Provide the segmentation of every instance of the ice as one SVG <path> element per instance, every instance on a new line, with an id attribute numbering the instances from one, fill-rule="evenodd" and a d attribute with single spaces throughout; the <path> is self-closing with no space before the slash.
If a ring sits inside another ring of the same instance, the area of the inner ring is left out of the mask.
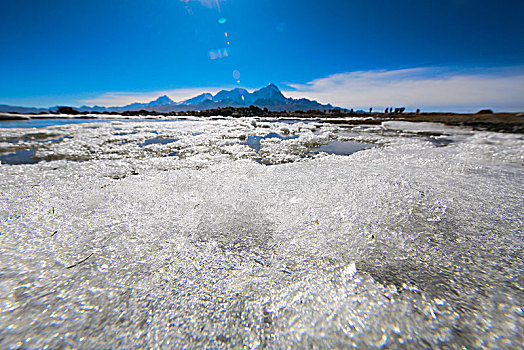
<path id="1" fill-rule="evenodd" d="M 140 144 L 141 146 L 145 146 L 153 144 L 162 144 L 162 145 L 170 143 L 177 141 L 177 139 L 170 138 L 166 138 L 156 137 L 155 138 L 147 139 L 143 142 L 145 143 Z"/>
<path id="2" fill-rule="evenodd" d="M 0 163 L 11 164 L 15 165 L 20 164 L 33 164 L 37 162 L 33 159 L 34 155 L 34 150 L 22 150 L 16 152 L 0 156 Z"/>
<path id="3" fill-rule="evenodd" d="M 439 123 L 425 122 L 417 122 L 395 121 L 386 121 L 381 124 L 384 129 L 396 130 L 401 132 L 424 133 L 458 133 L 460 134 L 469 132 L 466 129 L 457 127 L 449 126 L 444 125 Z"/>
<path id="4" fill-rule="evenodd" d="M 511 348 L 524 343 L 523 276 L 524 178 L 522 136 L 457 129 L 452 132 L 437 124 L 431 131 L 454 140 L 440 148 L 424 134 L 399 128 L 399 134 L 381 126 L 341 127 L 311 123 L 281 123 L 236 119 L 151 122 L 107 122 L 56 126 L 32 130 L 0 129 L 0 140 L 24 140 L 17 143 L 1 142 L 0 151 L 34 149 L 38 164 L 0 165 L 0 343 L 2 348 L 76 347 L 81 348 L 257 348 L 398 348 Z M 348 155 L 308 154 L 312 150 L 333 141 L 373 143 L 377 146 Z M 263 137 L 272 133 L 281 134 L 284 126 L 295 139 L 261 138 L 259 153 L 244 143 L 248 136 Z M 152 137 L 152 130 L 161 138 L 178 140 L 170 143 L 139 146 Z M 25 137 L 27 133 L 42 133 L 51 143 Z M 272 167 L 257 163 L 261 155 L 272 162 Z"/>
<path id="5" fill-rule="evenodd" d="M 254 149 L 257 153 L 259 152 L 261 148 L 261 144 L 262 140 L 273 139 L 283 140 L 294 139 L 298 138 L 298 135 L 284 137 L 276 133 L 270 133 L 264 136 L 248 136 L 246 140 L 243 144 L 245 144 L 249 146 Z M 289 129 L 285 128 L 285 133 L 289 134 Z"/>
<path id="6" fill-rule="evenodd" d="M 360 151 L 370 147 L 370 146 L 363 143 L 347 141 L 343 142 L 339 141 L 330 141 L 327 145 L 323 145 L 319 147 L 318 152 L 324 152 L 329 154 L 344 155 L 349 155 L 358 151 Z"/>

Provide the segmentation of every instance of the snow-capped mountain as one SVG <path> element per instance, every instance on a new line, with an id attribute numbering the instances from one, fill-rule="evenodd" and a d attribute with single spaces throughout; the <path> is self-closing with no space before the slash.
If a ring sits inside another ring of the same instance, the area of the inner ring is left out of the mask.
<path id="1" fill-rule="evenodd" d="M 213 98 L 212 100 L 217 103 L 230 101 L 235 102 L 239 104 L 244 104 L 243 96 L 245 100 L 245 96 L 249 94 L 245 89 L 241 88 L 234 88 L 236 89 L 228 90 L 222 90 L 217 93 Z"/>
<path id="2" fill-rule="evenodd" d="M 213 97 L 213 101 L 220 103 L 231 101 L 241 105 L 257 105 L 260 107 L 265 107 L 257 104 L 257 101 L 270 104 L 271 106 L 285 104 L 288 100 L 282 94 L 277 86 L 271 83 L 267 86 L 258 90 L 256 90 L 251 93 L 242 88 L 237 88 L 229 91 L 225 90 L 220 91 Z"/>
<path id="3" fill-rule="evenodd" d="M 167 95 L 163 95 L 154 100 L 147 103 L 135 103 L 122 107 L 123 110 L 134 110 L 147 109 L 156 107 L 172 105 L 177 105 L 175 104 L 177 103 L 170 99 Z"/>
<path id="4" fill-rule="evenodd" d="M 277 86 L 271 83 L 266 87 L 262 88 L 253 92 L 250 96 L 252 103 L 256 103 L 257 100 L 262 100 L 271 101 L 272 103 L 276 103 L 285 104 L 285 102 L 292 99 L 286 99 Z"/>
<path id="5" fill-rule="evenodd" d="M 164 96 L 161 96 L 155 100 L 148 103 L 149 106 L 162 106 L 166 105 L 177 104 L 166 95 L 162 95 Z"/>
<path id="6" fill-rule="evenodd" d="M 182 105 L 188 105 L 197 104 L 201 103 L 205 101 L 211 100 L 213 99 L 213 95 L 210 93 L 204 93 L 202 94 L 184 101 L 179 104 Z"/>
<path id="7" fill-rule="evenodd" d="M 335 108 L 329 104 L 325 105 L 313 100 L 303 98 L 299 99 L 286 98 L 275 84 L 272 83 L 267 86 L 252 92 L 240 87 L 230 90 L 222 90 L 213 96 L 211 93 L 203 93 L 199 95 L 181 102 L 175 102 L 166 95 L 161 96 L 154 100 L 147 103 L 134 103 L 121 107 L 83 106 L 75 109 L 81 112 L 119 112 L 145 110 L 149 111 L 166 112 L 180 111 L 203 110 L 228 107 L 247 107 L 253 105 L 274 111 L 317 110 L 324 110 Z M 19 107 L 5 106 L 1 106 L 0 111 L 8 111 L 13 108 L 13 112 Z M 47 111 L 52 110 L 50 107 Z"/>

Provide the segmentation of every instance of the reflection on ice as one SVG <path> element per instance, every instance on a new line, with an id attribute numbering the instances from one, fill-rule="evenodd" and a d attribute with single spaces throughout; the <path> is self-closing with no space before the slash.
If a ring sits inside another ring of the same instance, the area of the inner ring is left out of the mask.
<path id="1" fill-rule="evenodd" d="M 324 152 L 329 154 L 342 155 L 349 155 L 358 151 L 360 151 L 369 148 L 373 146 L 367 144 L 356 142 L 346 141 L 342 142 L 338 141 L 330 141 L 327 145 L 323 145 L 318 148 L 317 152 Z"/>
<path id="2" fill-rule="evenodd" d="M 38 162 L 38 161 L 34 159 L 35 151 L 33 150 L 22 150 L 16 152 L 4 155 L 0 155 L 0 162 L 2 163 L 14 165 L 27 164 L 34 164 Z"/>
<path id="3" fill-rule="evenodd" d="M 141 142 L 140 146 L 145 146 L 153 144 L 159 144 L 163 145 L 171 143 L 177 141 L 177 139 L 170 138 L 154 137 L 156 138 L 146 139 L 142 144 Z"/>
<path id="4" fill-rule="evenodd" d="M 247 145 L 252 148 L 258 153 L 260 151 L 261 147 L 261 140 L 265 140 L 269 139 L 274 138 L 281 140 L 284 140 L 295 139 L 299 137 L 298 135 L 288 136 L 285 137 L 273 132 L 263 136 L 258 136 L 252 135 L 248 136 L 246 141 L 243 144 Z"/>

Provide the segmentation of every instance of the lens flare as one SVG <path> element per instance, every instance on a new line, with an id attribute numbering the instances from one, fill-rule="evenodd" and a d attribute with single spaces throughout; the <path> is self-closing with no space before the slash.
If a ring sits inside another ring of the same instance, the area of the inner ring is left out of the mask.
<path id="1" fill-rule="evenodd" d="M 233 78 L 238 81 L 240 77 L 240 72 L 238 70 L 234 70 L 232 74 L 233 74 Z"/>
<path id="2" fill-rule="evenodd" d="M 229 53 L 228 55 L 227 47 L 223 49 L 213 50 L 209 51 L 209 58 L 212 60 L 214 60 L 223 58 L 228 57 Z"/>
<path id="3" fill-rule="evenodd" d="M 218 23 L 221 24 L 225 24 L 227 21 L 227 19 L 223 17 L 222 17 L 218 19 Z"/>
<path id="4" fill-rule="evenodd" d="M 221 12 L 220 4 L 219 1 L 221 0 L 179 0 L 182 2 L 188 4 L 192 1 L 196 1 L 200 3 L 202 5 L 208 8 L 211 8 L 216 7 L 219 13 Z"/>

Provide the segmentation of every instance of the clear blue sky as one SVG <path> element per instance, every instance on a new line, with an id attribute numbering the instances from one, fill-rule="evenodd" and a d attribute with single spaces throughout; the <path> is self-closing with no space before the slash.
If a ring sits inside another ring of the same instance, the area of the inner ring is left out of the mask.
<path id="1" fill-rule="evenodd" d="M 144 94 L 192 88 L 228 88 L 237 85 L 233 72 L 239 71 L 241 87 L 256 88 L 274 82 L 284 90 L 300 92 L 323 101 L 331 97 L 316 80 L 343 73 L 348 80 L 358 71 L 373 73 L 419 68 L 425 69 L 424 80 L 443 74 L 472 77 L 489 75 L 489 79 L 512 79 L 511 75 L 521 75 L 524 62 L 524 27 L 522 20 L 524 0 L 493 1 L 483 0 L 345 0 L 341 1 L 249 0 L 18 0 L 0 2 L 0 103 L 34 106 L 65 104 L 78 105 L 115 92 Z M 341 100 L 348 106 L 359 102 Z"/>

